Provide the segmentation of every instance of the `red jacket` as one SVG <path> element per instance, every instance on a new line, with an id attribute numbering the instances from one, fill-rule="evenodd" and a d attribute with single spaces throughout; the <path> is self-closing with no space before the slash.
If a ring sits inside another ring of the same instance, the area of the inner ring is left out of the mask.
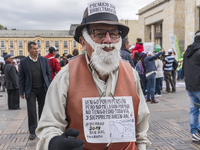
<path id="1" fill-rule="evenodd" d="M 45 56 L 43 57 L 45 57 L 49 60 L 50 60 L 51 74 L 51 81 L 52 81 L 56 74 L 61 70 L 60 65 L 58 61 L 54 56 L 53 54 L 49 53 Z"/>
<path id="2" fill-rule="evenodd" d="M 133 51 L 138 50 L 138 51 L 140 54 L 143 50 L 144 52 L 143 43 L 136 43 L 136 45 L 133 49 L 132 52 L 133 54 Z"/>

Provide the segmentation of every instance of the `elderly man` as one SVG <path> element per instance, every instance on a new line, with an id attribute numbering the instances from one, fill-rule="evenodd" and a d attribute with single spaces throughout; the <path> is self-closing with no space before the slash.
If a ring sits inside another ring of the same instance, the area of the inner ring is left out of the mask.
<path id="1" fill-rule="evenodd" d="M 122 43 L 121 52 L 121 56 L 123 60 L 125 60 L 130 63 L 133 68 L 135 67 L 133 60 L 131 57 L 131 52 L 129 51 L 130 45 L 129 46 L 129 41 L 128 37 L 124 37 L 126 38 L 123 38 Z"/>
<path id="2" fill-rule="evenodd" d="M 4 69 L 6 85 L 8 97 L 8 109 L 11 110 L 15 110 L 20 109 L 19 93 L 18 86 L 18 76 L 17 71 L 14 65 L 13 64 L 13 58 L 10 56 L 13 56 L 9 54 L 5 56 L 4 55 L 5 63 Z"/>
<path id="3" fill-rule="evenodd" d="M 92 150 L 115 150 L 119 149 L 128 150 L 145 150 L 150 143 L 147 136 L 149 112 L 141 89 L 138 75 L 136 71 L 132 68 L 130 64 L 125 61 L 121 60 L 120 53 L 121 44 L 122 39 L 128 34 L 129 28 L 119 23 L 116 14 L 115 7 L 113 4 L 93 2 L 89 4 L 84 14 L 82 22 L 76 29 L 74 39 L 81 44 L 86 53 L 70 60 L 68 64 L 56 75 L 48 90 L 46 97 L 47 101 L 45 103 L 44 110 L 36 132 L 37 135 L 40 139 L 37 145 L 37 149 L 44 150 L 79 150 L 83 149 Z M 96 10 L 102 10 L 103 12 L 92 13 Z M 97 9 L 91 9 L 95 7 Z"/>

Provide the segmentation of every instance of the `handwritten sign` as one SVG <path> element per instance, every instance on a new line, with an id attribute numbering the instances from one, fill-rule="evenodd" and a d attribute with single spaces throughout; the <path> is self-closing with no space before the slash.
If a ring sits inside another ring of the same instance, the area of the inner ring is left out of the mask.
<path id="1" fill-rule="evenodd" d="M 136 141 L 135 136 L 135 121 L 133 105 L 132 101 L 132 97 L 114 97 L 116 98 L 108 97 L 104 97 L 100 98 L 96 97 L 97 98 L 84 98 L 82 99 L 83 109 L 83 120 L 85 139 L 86 137 L 87 142 L 92 143 L 104 143 L 125 142 L 129 142 Z"/>

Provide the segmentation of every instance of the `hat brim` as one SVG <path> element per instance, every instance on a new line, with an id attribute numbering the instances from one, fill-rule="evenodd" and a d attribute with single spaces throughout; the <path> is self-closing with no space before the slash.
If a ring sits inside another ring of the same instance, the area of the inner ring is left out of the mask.
<path id="1" fill-rule="evenodd" d="M 129 31 L 129 27 L 126 26 L 121 23 L 120 23 L 113 21 L 94 21 L 96 22 L 91 22 L 87 23 L 77 26 L 76 30 L 75 31 L 74 39 L 79 43 L 79 38 L 81 35 L 82 30 L 87 26 L 93 24 L 102 24 L 113 25 L 117 25 L 119 30 L 122 31 L 121 38 L 122 36 L 122 40 L 127 35 Z"/>

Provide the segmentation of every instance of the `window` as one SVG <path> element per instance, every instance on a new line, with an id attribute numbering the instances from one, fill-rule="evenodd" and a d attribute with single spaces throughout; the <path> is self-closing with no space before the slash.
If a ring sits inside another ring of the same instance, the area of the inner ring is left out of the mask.
<path id="1" fill-rule="evenodd" d="M 37 44 L 38 48 L 41 48 L 41 44 L 40 40 L 37 40 Z"/>
<path id="2" fill-rule="evenodd" d="M 41 50 L 39 50 L 39 55 L 41 55 Z"/>
<path id="3" fill-rule="evenodd" d="M 59 48 L 59 41 L 55 41 L 55 43 L 54 43 L 56 48 Z"/>
<path id="4" fill-rule="evenodd" d="M 1 56 L 4 56 L 5 50 L 1 50 Z"/>
<path id="5" fill-rule="evenodd" d="M 76 41 L 73 41 L 73 47 L 77 47 L 77 45 Z"/>
<path id="6" fill-rule="evenodd" d="M 23 50 L 19 50 L 19 56 L 23 56 L 24 55 Z"/>
<path id="7" fill-rule="evenodd" d="M 5 41 L 1 41 L 1 48 L 4 48 L 5 46 Z"/>
<path id="8" fill-rule="evenodd" d="M 67 55 L 69 51 L 68 50 L 64 50 L 63 53 L 67 53 Z"/>
<path id="9" fill-rule="evenodd" d="M 23 41 L 18 41 L 18 46 L 19 48 L 23 48 Z"/>
<path id="10" fill-rule="evenodd" d="M 14 55 L 14 50 L 10 50 L 10 53 L 13 57 Z"/>
<path id="11" fill-rule="evenodd" d="M 64 45 L 63 46 L 64 48 L 68 48 L 68 41 L 64 41 L 63 43 Z"/>
<path id="12" fill-rule="evenodd" d="M 49 52 L 49 50 L 46 50 L 45 53 L 46 56 Z"/>
<path id="13" fill-rule="evenodd" d="M 45 41 L 45 47 L 48 48 L 50 47 L 50 41 Z"/>
<path id="14" fill-rule="evenodd" d="M 10 41 L 9 43 L 9 47 L 11 48 L 15 48 L 14 47 L 13 41 Z"/>

